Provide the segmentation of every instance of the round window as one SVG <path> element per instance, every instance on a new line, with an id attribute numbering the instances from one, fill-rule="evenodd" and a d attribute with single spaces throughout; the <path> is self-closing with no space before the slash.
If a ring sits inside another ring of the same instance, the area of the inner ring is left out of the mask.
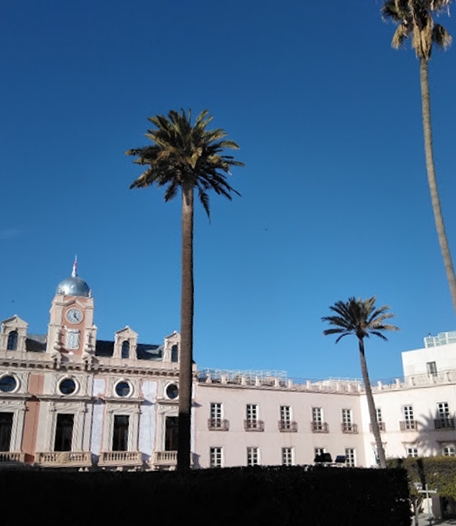
<path id="1" fill-rule="evenodd" d="M 175 384 L 171 384 L 167 386 L 166 390 L 166 394 L 169 399 L 173 399 L 177 398 L 179 393 L 179 389 L 177 385 Z"/>
<path id="2" fill-rule="evenodd" d="M 69 395 L 74 393 L 76 389 L 76 384 L 74 380 L 70 378 L 66 378 L 60 382 L 59 387 L 60 392 L 65 395 Z"/>
<path id="3" fill-rule="evenodd" d="M 18 384 L 16 379 L 12 376 L 8 375 L 7 376 L 3 376 L 0 380 L 0 391 L 7 393 L 15 390 Z"/>
<path id="4" fill-rule="evenodd" d="M 130 394 L 131 390 L 131 388 L 128 382 L 124 381 L 121 381 L 116 384 L 115 389 L 116 394 L 120 397 L 126 397 Z"/>

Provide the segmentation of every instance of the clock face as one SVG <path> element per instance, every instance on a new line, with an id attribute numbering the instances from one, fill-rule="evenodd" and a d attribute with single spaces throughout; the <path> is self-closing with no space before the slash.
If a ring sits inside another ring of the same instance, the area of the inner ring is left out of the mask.
<path id="1" fill-rule="evenodd" d="M 81 322 L 83 317 L 82 312 L 75 308 L 71 308 L 73 309 L 68 310 L 66 316 L 67 320 L 71 323 L 75 324 Z"/>

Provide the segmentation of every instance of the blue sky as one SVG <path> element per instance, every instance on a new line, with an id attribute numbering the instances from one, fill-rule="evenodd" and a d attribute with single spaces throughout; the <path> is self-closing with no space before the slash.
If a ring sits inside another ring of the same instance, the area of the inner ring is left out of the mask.
<path id="1" fill-rule="evenodd" d="M 410 49 L 395 51 L 389 45 L 395 27 L 381 21 L 377 0 L 357 0 L 349 7 L 339 0 L 325 2 L 234 0 L 227 4 L 204 0 L 65 1 L 3 0 L 0 19 L 0 168 L 2 185 L 0 215 L 0 319 L 18 314 L 29 323 L 29 332 L 45 333 L 56 284 L 70 274 L 74 253 L 79 255 L 79 273 L 93 289 L 99 338 L 112 339 L 114 332 L 128 324 L 139 333 L 141 342 L 160 343 L 165 335 L 179 329 L 180 291 L 180 200 L 165 204 L 159 189 L 128 190 L 140 171 L 123 152 L 146 143 L 147 117 L 180 108 L 207 109 L 214 115 L 213 127 L 221 127 L 242 147 L 236 156 L 247 166 L 234 170 L 230 182 L 243 196 L 230 202 L 212 195 L 210 225 L 200 207 L 195 216 L 195 359 L 200 367 L 287 370 L 290 376 L 307 378 L 360 377 L 356 340 L 346 338 L 336 346 L 332 338 L 322 336 L 322 317 L 336 300 L 376 295 L 379 303 L 390 305 L 401 331 L 385 342 L 371 340 L 366 345 L 372 378 L 390 378 L 401 374 L 400 351 L 421 347 L 424 335 L 456 329 L 455 320 L 434 225 L 426 177 L 422 139 L 418 62 Z M 436 166 L 449 242 L 456 255 L 455 159 L 456 85 L 455 48 L 433 55 L 430 72 Z M 441 22 L 456 36 L 456 19 L 444 16 Z"/>

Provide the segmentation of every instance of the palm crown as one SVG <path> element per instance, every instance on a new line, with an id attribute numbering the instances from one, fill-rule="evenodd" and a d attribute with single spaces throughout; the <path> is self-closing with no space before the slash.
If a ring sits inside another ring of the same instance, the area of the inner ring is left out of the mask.
<path id="1" fill-rule="evenodd" d="M 374 305 L 376 300 L 375 296 L 365 300 L 351 297 L 347 302 L 339 301 L 329 308 L 337 315 L 322 317 L 322 320 L 330 323 L 333 327 L 324 331 L 324 335 L 340 334 L 336 341 L 336 343 L 342 338 L 348 335 L 355 335 L 360 339 L 374 335 L 386 340 L 387 339 L 382 332 L 388 330 L 399 330 L 396 326 L 383 323 L 396 315 L 388 311 L 390 306 L 383 306 L 378 308 Z"/>
<path id="2" fill-rule="evenodd" d="M 390 19 L 399 25 L 398 26 L 392 40 L 392 46 L 396 48 L 400 47 L 408 37 L 412 36 L 412 46 L 416 53 L 417 57 L 429 60 L 431 56 L 433 42 L 440 48 L 447 48 L 451 43 L 452 38 L 445 28 L 439 24 L 434 23 L 432 15 L 433 12 L 438 13 L 446 9 L 448 10 L 451 0 L 387 0 L 383 5 L 381 9 L 382 16 L 386 19 Z"/>
<path id="3" fill-rule="evenodd" d="M 226 176 L 230 174 L 230 167 L 235 166 L 243 166 L 242 162 L 236 160 L 231 156 L 223 154 L 224 148 L 239 149 L 238 145 L 233 141 L 225 139 L 227 133 L 221 129 L 210 130 L 205 129 L 212 119 L 206 109 L 198 115 L 193 126 L 191 120 L 191 110 L 187 113 L 171 110 L 167 117 L 159 115 L 148 118 L 156 127 L 145 134 L 154 144 L 140 148 L 127 150 L 126 154 L 137 157 L 135 163 L 149 166 L 129 188 L 144 187 L 155 184 L 159 187 L 166 186 L 164 198 L 167 202 L 175 197 L 180 187 L 188 186 L 197 188 L 200 200 L 206 212 L 210 218 L 208 190 L 212 190 L 219 194 L 231 199 L 231 192 L 238 194 L 226 181 Z"/>

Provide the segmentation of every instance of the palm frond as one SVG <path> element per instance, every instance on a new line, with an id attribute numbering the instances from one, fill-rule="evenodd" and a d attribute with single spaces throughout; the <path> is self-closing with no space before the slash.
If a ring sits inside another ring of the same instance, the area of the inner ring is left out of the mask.
<path id="1" fill-rule="evenodd" d="M 382 323 L 386 320 L 395 317 L 393 313 L 389 312 L 389 306 L 375 307 L 376 299 L 374 295 L 371 298 L 363 299 L 352 297 L 345 301 L 338 301 L 333 305 L 328 308 L 337 315 L 322 317 L 322 321 L 329 323 L 331 328 L 325 330 L 324 335 L 338 334 L 342 333 L 345 335 L 353 334 L 360 339 L 369 338 L 371 335 L 386 339 L 382 332 L 392 330 L 398 330 L 398 327 Z M 335 341 L 337 342 L 342 336 Z"/>
<path id="2" fill-rule="evenodd" d="M 432 31 L 432 40 L 439 48 L 446 49 L 450 46 L 452 42 L 452 38 L 448 31 L 440 24 L 435 24 Z"/>
<path id="3" fill-rule="evenodd" d="M 155 127 L 147 130 L 146 138 L 153 142 L 151 146 L 127 150 L 126 154 L 135 157 L 135 164 L 149 165 L 148 169 L 132 184 L 130 188 L 141 188 L 155 184 L 167 187 L 165 194 L 165 200 L 172 199 L 176 194 L 178 187 L 190 184 L 198 189 L 200 200 L 209 217 L 209 200 L 206 192 L 210 190 L 231 200 L 233 194 L 241 195 L 225 181 L 230 172 L 230 166 L 244 166 L 243 162 L 236 160 L 233 156 L 223 155 L 226 149 L 239 149 L 238 145 L 233 141 L 226 139 L 227 133 L 222 129 L 207 130 L 207 126 L 212 121 L 212 117 L 207 110 L 203 110 L 196 118 L 193 126 L 191 109 L 185 112 L 182 108 L 179 112 L 174 110 L 169 111 L 167 116 L 157 115 L 147 118 Z"/>

